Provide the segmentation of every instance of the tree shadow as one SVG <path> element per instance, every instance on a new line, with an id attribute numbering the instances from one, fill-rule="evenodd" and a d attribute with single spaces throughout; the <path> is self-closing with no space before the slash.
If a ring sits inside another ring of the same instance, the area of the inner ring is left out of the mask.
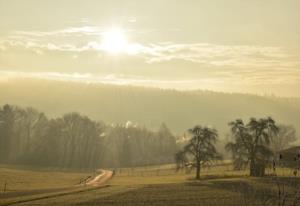
<path id="1" fill-rule="evenodd" d="M 298 177 L 283 177 L 270 176 L 262 178 L 259 181 L 264 184 L 277 184 L 284 185 L 293 189 L 297 189 L 300 190 L 300 178 Z"/>
<path id="2" fill-rule="evenodd" d="M 237 194 L 242 202 L 246 205 L 275 205 L 276 201 L 277 195 L 275 190 L 269 187 L 262 187 L 256 186 L 248 180 L 245 180 L 237 178 L 230 178 L 226 179 L 220 180 L 217 179 L 211 180 L 205 185 L 215 189 L 224 190 Z M 196 182 L 186 183 L 189 184 L 193 185 L 200 184 L 204 184 L 200 181 Z"/>

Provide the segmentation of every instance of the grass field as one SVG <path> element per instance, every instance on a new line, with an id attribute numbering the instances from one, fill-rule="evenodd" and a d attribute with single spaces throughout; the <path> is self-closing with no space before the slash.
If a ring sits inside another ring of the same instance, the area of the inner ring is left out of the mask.
<path id="1" fill-rule="evenodd" d="M 76 205 L 80 206 L 87 205 L 110 205 L 114 206 L 121 205 L 129 206 L 138 205 L 146 206 L 151 205 L 157 205 L 161 206 L 172 205 L 210 205 L 208 206 L 255 205 L 259 206 L 268 205 L 277 205 L 277 200 L 278 186 L 271 176 L 263 178 L 250 178 L 247 171 L 233 171 L 230 164 L 222 164 L 209 168 L 204 168 L 201 175 L 202 179 L 197 181 L 194 178 L 194 173 L 186 174 L 184 171 L 176 173 L 173 165 L 154 166 L 150 167 L 128 168 L 117 169 L 114 178 L 109 181 L 105 187 L 97 188 L 86 188 L 66 193 L 48 194 L 31 197 L 9 199 L 2 201 L 2 205 L 7 205 L 18 202 L 12 205 L 41 206 L 59 206 Z M 285 205 L 292 205 L 293 193 L 300 184 L 298 178 L 290 177 L 292 171 L 288 169 L 281 169 L 277 172 L 282 175 L 278 179 L 281 186 L 285 185 L 285 194 L 287 194 L 287 200 Z"/>
<path id="2" fill-rule="evenodd" d="M 57 188 L 68 187 L 73 186 L 77 184 L 83 179 L 87 178 L 91 174 L 82 172 L 60 171 L 52 169 L 30 168 L 6 166 L 2 165 L 0 168 L 0 191 L 6 190 L 6 192 L 14 192 L 28 190 L 42 189 Z"/>

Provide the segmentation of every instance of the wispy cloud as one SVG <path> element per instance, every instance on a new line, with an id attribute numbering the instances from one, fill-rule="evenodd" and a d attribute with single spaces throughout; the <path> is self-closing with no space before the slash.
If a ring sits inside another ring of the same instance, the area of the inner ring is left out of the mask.
<path id="1" fill-rule="evenodd" d="M 202 64 L 207 64 L 215 66 L 224 66 L 247 67 L 253 67 L 257 66 L 262 67 L 271 67 L 275 66 L 284 67 L 299 65 L 300 61 L 294 61 L 290 60 L 291 56 L 282 49 L 283 48 L 277 47 L 251 46 L 247 45 L 227 45 L 205 44 L 184 44 L 168 43 L 166 44 L 154 44 L 149 47 L 144 48 L 143 52 L 147 55 L 147 63 L 153 63 L 162 62 L 176 60 L 180 60 Z"/>
<path id="2" fill-rule="evenodd" d="M 148 85 L 153 84 L 166 85 L 183 84 L 187 85 L 192 84 L 221 84 L 226 82 L 232 84 L 239 83 L 248 84 L 296 84 L 300 82 L 300 55 L 297 53 L 292 53 L 281 47 L 274 46 L 248 45 L 227 45 L 203 43 L 181 43 L 173 42 L 151 43 L 143 43 L 131 41 L 120 56 L 126 59 L 126 55 L 130 55 L 130 59 L 138 59 L 139 64 L 130 66 L 137 68 L 142 68 L 150 65 L 150 68 L 159 67 L 164 68 L 160 65 L 170 65 L 174 67 L 174 70 L 185 70 L 185 73 L 189 80 L 184 80 L 184 82 L 155 80 L 142 78 L 137 78 L 114 76 L 99 76 L 95 77 L 90 74 L 74 74 L 50 73 L 34 74 L 35 77 L 75 80 L 115 83 L 116 84 L 136 84 L 140 85 L 144 84 Z M 18 31 L 7 37 L 0 39 L 0 55 L 6 53 L 15 51 L 32 52 L 36 54 L 46 56 L 50 53 L 60 52 L 65 53 L 70 56 L 72 60 L 80 61 L 81 55 L 85 52 L 96 53 L 89 58 L 100 58 L 107 55 L 99 37 L 105 32 L 99 27 L 86 26 L 84 27 L 72 27 L 61 30 L 44 32 L 36 31 Z M 195 70 L 191 71 L 189 67 L 197 68 L 202 71 L 202 76 L 195 77 Z M 179 62 L 185 65 L 180 67 L 176 64 Z M 95 62 L 102 62 L 99 59 Z"/>
<path id="3" fill-rule="evenodd" d="M 261 81 L 257 84 L 250 83 L 249 81 L 235 81 L 231 79 L 212 77 L 197 79 L 196 78 L 183 80 L 182 79 L 172 80 L 162 79 L 146 78 L 141 76 L 113 74 L 105 75 L 97 75 L 89 73 L 71 73 L 49 72 L 36 72 L 34 73 L 22 72 L 0 71 L 0 81 L 9 81 L 31 80 L 35 79 L 44 80 L 50 80 L 89 84 L 105 84 L 125 86 L 136 86 L 160 88 L 166 89 L 189 90 L 210 90 L 224 92 L 247 92 L 246 88 L 250 89 L 247 91 L 254 91 L 254 93 L 263 95 L 268 94 L 275 94 L 283 96 L 294 96 L 296 93 L 291 93 L 290 89 L 299 86 L 299 82 L 284 82 L 286 89 L 279 84 L 278 85 L 273 82 L 269 82 Z M 270 89 L 272 84 L 275 89 Z M 228 84 L 229 79 L 232 83 Z M 283 91 L 279 92 L 278 93 L 278 89 Z M 284 94 L 280 93 L 285 90 Z M 298 96 L 300 95 L 295 91 Z M 265 85 L 269 85 L 266 88 Z"/>
<path id="4" fill-rule="evenodd" d="M 134 54 L 141 58 L 145 59 L 145 63 L 152 64 L 172 61 L 177 60 L 218 67 L 227 66 L 243 68 L 254 67 L 263 68 L 270 67 L 277 68 L 300 67 L 300 60 L 287 52 L 283 48 L 277 47 L 254 46 L 246 45 L 220 45 L 203 43 L 187 44 L 181 44 L 169 42 L 165 43 L 147 44 L 133 43 L 129 43 L 125 52 L 128 54 Z M 51 51 L 62 51 L 78 53 L 85 51 L 104 52 L 106 51 L 100 41 L 90 41 L 86 38 L 86 42 L 79 45 L 72 42 L 68 43 L 67 41 L 63 43 L 50 41 L 48 42 L 37 39 L 33 40 L 32 37 L 25 36 L 22 38 L 13 38 L 0 41 L 0 50 L 4 50 L 16 48 L 35 51 L 40 50 L 40 53 Z M 74 32 L 93 33 L 93 29 L 89 28 L 77 28 L 75 29 L 65 30 L 68 32 Z"/>
<path id="5" fill-rule="evenodd" d="M 38 37 L 44 37 L 63 36 L 67 37 L 71 35 L 73 36 L 76 35 L 82 36 L 95 35 L 102 35 L 103 33 L 103 29 L 93 26 L 84 26 L 82 27 L 70 27 L 65 29 L 52 31 L 16 31 L 11 35 L 18 36 Z"/>
<path id="6" fill-rule="evenodd" d="M 126 85 L 130 85 L 151 86 L 156 85 L 160 87 L 172 88 L 171 85 L 173 86 L 177 84 L 187 84 L 199 82 L 199 80 L 166 80 L 152 79 L 139 76 L 129 75 L 112 74 L 106 75 L 97 75 L 89 73 L 70 73 L 48 72 L 30 72 L 32 73 L 22 72 L 0 71 L 0 80 L 4 80 L 24 78 L 32 78 L 43 79 L 54 80 L 69 81 L 89 83 L 101 83 L 105 84 Z M 208 82 L 215 83 L 217 81 L 206 79 L 200 81 L 206 83 Z"/>

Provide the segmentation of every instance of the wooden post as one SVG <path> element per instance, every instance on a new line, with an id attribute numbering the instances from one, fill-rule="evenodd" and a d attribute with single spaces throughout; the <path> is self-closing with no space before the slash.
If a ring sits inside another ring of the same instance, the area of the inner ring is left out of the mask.
<path id="1" fill-rule="evenodd" d="M 3 191 L 5 194 L 7 187 L 7 182 L 5 180 L 4 185 Z"/>

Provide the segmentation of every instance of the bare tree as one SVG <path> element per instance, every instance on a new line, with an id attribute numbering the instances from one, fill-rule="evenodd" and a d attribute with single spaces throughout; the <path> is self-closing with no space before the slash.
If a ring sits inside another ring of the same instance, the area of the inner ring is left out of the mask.
<path id="1" fill-rule="evenodd" d="M 236 160 L 241 160 L 245 163 L 250 165 L 250 176 L 263 176 L 265 169 L 265 162 L 272 156 L 272 152 L 269 147 L 271 139 L 273 135 L 278 133 L 279 130 L 275 122 L 272 118 L 269 117 L 264 119 L 259 119 L 251 118 L 248 124 L 246 126 L 240 118 L 234 121 L 229 123 L 234 141 L 227 144 L 226 149 L 232 152 L 235 163 L 240 162 Z"/>
<path id="2" fill-rule="evenodd" d="M 196 179 L 200 179 L 200 177 L 201 165 L 202 165 L 215 159 L 219 159 L 220 157 L 215 147 L 215 144 L 217 140 L 218 136 L 217 130 L 207 127 L 203 127 L 198 125 L 188 130 L 189 132 L 192 136 L 188 144 L 184 147 L 184 151 L 187 155 L 191 155 L 193 158 L 194 163 L 195 161 L 196 171 Z"/>

